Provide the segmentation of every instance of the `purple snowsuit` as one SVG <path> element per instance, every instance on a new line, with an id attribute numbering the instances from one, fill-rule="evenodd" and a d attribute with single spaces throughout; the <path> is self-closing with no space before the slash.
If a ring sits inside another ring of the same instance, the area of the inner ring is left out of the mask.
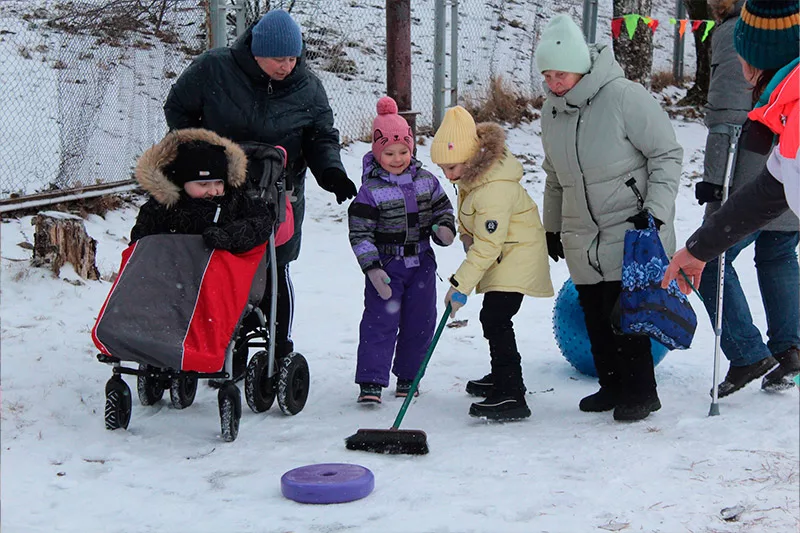
<path id="1" fill-rule="evenodd" d="M 392 371 L 399 379 L 412 380 L 416 374 L 433 336 L 436 319 L 436 262 L 429 238 L 442 245 L 432 230 L 433 224 L 449 228 L 455 233 L 453 207 L 436 177 L 422 168 L 419 162 L 412 158 L 410 165 L 402 175 L 393 175 L 382 169 L 370 152 L 364 156 L 361 188 L 348 209 L 349 240 L 363 272 L 382 267 L 391 279 L 392 297 L 384 301 L 367 277 L 365 289 L 365 308 L 360 326 L 360 339 L 357 357 L 356 383 L 389 386 L 389 373 L 396 344 L 396 355 Z"/>

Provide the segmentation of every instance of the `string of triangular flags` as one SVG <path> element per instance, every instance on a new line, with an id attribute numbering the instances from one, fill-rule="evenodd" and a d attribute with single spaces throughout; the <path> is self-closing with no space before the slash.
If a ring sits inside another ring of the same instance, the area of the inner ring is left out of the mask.
<path id="1" fill-rule="evenodd" d="M 623 22 L 627 31 L 629 38 L 633 39 L 635 32 L 640 20 L 646 24 L 654 34 L 659 25 L 658 20 L 636 14 L 628 14 L 621 17 L 616 17 L 611 19 L 611 29 L 614 40 L 619 37 L 621 33 Z M 682 39 L 686 31 L 690 26 L 692 32 L 697 32 L 701 26 L 705 25 L 701 41 L 705 41 L 712 29 L 717 23 L 713 20 L 704 20 L 680 19 L 670 18 L 669 23 L 673 25 L 678 24 L 680 37 Z"/>

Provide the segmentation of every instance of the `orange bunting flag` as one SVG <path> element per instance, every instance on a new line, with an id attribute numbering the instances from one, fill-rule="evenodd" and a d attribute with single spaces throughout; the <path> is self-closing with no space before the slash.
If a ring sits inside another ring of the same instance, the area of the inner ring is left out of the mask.
<path id="1" fill-rule="evenodd" d="M 621 17 L 611 19 L 611 26 L 612 36 L 614 39 L 618 38 L 621 32 L 622 25 L 623 21 L 623 17 Z"/>
<path id="2" fill-rule="evenodd" d="M 679 29 L 679 34 L 682 38 L 685 33 L 688 20 L 684 19 L 683 19 L 679 21 L 680 26 Z"/>
<path id="3" fill-rule="evenodd" d="M 653 34 L 654 34 L 659 24 L 659 21 L 648 17 L 643 17 L 643 18 L 645 22 L 651 30 Z"/>

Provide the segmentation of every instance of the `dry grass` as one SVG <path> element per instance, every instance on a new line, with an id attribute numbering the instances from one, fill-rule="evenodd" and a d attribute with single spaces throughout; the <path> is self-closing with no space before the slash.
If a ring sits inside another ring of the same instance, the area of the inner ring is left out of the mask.
<path id="1" fill-rule="evenodd" d="M 491 78 L 488 86 L 483 92 L 476 95 L 466 95 L 464 99 L 464 107 L 470 112 L 477 122 L 493 122 L 506 123 L 516 126 L 523 122 L 529 122 L 539 117 L 535 110 L 540 109 L 544 102 L 544 96 L 533 96 L 504 81 L 501 76 Z"/>
<path id="2" fill-rule="evenodd" d="M 658 72 L 654 72 L 651 77 L 651 90 L 655 92 L 660 92 L 669 86 L 683 86 L 683 82 L 679 82 L 676 80 L 672 71 L 660 71 Z"/>

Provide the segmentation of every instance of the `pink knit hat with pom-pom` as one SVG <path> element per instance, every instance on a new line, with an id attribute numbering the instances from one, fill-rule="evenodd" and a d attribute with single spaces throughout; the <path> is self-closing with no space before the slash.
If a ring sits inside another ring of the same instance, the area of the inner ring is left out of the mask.
<path id="1" fill-rule="evenodd" d="M 378 115 L 373 121 L 372 150 L 373 155 L 377 159 L 386 147 L 395 144 L 405 144 L 413 154 L 414 148 L 414 137 L 411 129 L 405 119 L 398 114 L 398 108 L 395 100 L 387 96 L 379 99 L 376 107 Z"/>

